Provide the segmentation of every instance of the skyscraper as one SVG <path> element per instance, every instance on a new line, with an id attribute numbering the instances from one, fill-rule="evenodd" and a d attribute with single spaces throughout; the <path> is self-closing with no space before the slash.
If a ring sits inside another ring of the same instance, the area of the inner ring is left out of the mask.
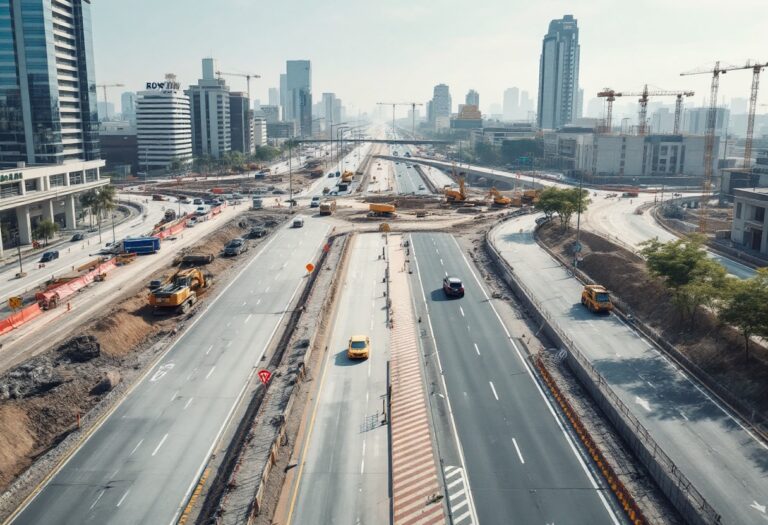
<path id="1" fill-rule="evenodd" d="M 465 104 L 470 105 L 479 106 L 479 93 L 473 89 L 470 89 L 465 98 Z"/>
<path id="2" fill-rule="evenodd" d="M 278 88 L 269 88 L 268 93 L 268 105 L 272 106 L 276 106 L 280 105 L 280 93 Z"/>
<path id="3" fill-rule="evenodd" d="M 279 100 L 279 105 L 281 109 L 282 120 L 288 120 L 286 113 L 288 111 L 287 104 L 287 74 L 280 74 Z"/>
<path id="4" fill-rule="evenodd" d="M 311 82 L 311 65 L 309 60 L 290 60 L 286 62 L 286 84 L 287 92 L 286 103 L 289 111 L 286 111 L 286 120 L 292 120 L 298 124 L 300 135 L 309 137 L 312 133 L 312 105 Z"/>
<path id="5" fill-rule="evenodd" d="M 520 97 L 519 114 L 518 118 L 533 121 L 533 117 L 529 117 L 529 113 L 533 112 L 533 102 L 529 95 L 528 91 L 522 90 L 520 93 Z"/>
<path id="6" fill-rule="evenodd" d="M 543 129 L 556 129 L 572 121 L 577 113 L 579 82 L 579 57 L 580 51 L 577 22 L 572 15 L 566 15 L 561 19 L 551 20 L 547 34 L 544 38 L 540 60 L 540 72 L 538 102 L 538 126 Z"/>
<path id="7" fill-rule="evenodd" d="M 60 164 L 70 161 L 99 159 L 98 124 L 93 56 L 91 34 L 91 3 L 87 0 L 70 0 L 65 10 L 46 0 L 6 0 L 0 8 L 0 99 L 2 106 L 0 113 L 0 166 L 14 166 L 21 161 L 31 164 Z"/>
<path id="8" fill-rule="evenodd" d="M 503 97 L 503 118 L 506 120 L 512 120 L 517 119 L 520 111 L 519 89 L 516 87 L 505 89 Z"/>
<path id="9" fill-rule="evenodd" d="M 448 127 L 450 124 L 450 118 L 452 110 L 452 101 L 448 85 L 443 84 L 439 84 L 434 87 L 431 108 L 431 124 L 436 128 Z"/>
<path id="10" fill-rule="evenodd" d="M 136 92 L 125 92 L 121 94 L 121 112 L 123 120 L 129 121 L 130 123 L 135 124 L 136 116 Z"/>
<path id="11" fill-rule="evenodd" d="M 250 104 L 249 100 L 246 94 L 242 92 L 232 92 L 229 97 L 230 119 L 231 150 L 249 154 L 254 152 L 253 133 L 253 111 L 249 108 Z"/>
<path id="12" fill-rule="evenodd" d="M 229 90 L 223 79 L 215 77 L 216 65 L 214 58 L 203 58 L 202 63 L 202 78 L 198 80 L 198 84 L 190 86 L 186 93 L 190 99 L 192 123 L 193 151 L 196 156 L 209 155 L 214 158 L 219 158 L 231 149 Z"/>
<path id="13" fill-rule="evenodd" d="M 332 126 L 341 122 L 339 112 L 336 107 L 340 108 L 340 100 L 336 98 L 335 93 L 322 93 L 322 104 L 321 102 L 322 109 L 321 114 L 324 119 L 325 128 L 329 137 L 331 137 L 332 130 Z"/>

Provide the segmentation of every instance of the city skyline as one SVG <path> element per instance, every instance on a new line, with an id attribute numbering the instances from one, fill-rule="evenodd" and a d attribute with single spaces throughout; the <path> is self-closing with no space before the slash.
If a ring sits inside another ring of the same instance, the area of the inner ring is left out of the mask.
<path id="1" fill-rule="evenodd" d="M 445 1 L 438 10 L 397 1 L 379 7 L 382 23 L 370 24 L 368 7 L 345 0 L 333 11 L 307 3 L 295 14 L 289 6 L 276 5 L 269 24 L 251 32 L 252 21 L 260 19 L 259 7 L 242 0 L 228 0 L 202 5 L 192 13 L 179 9 L 179 0 L 151 4 L 146 0 L 132 2 L 94 5 L 94 41 L 97 82 L 123 82 L 128 90 L 140 90 L 144 82 L 175 72 L 183 86 L 195 83 L 200 58 L 213 55 L 228 70 L 260 74 L 262 78 L 252 83 L 252 99 L 268 100 L 268 88 L 279 86 L 279 75 L 288 59 L 306 58 L 313 63 L 313 92 L 336 92 L 353 111 L 371 111 L 380 98 L 425 102 L 430 98 L 434 84 L 445 83 L 457 94 L 475 88 L 483 97 L 481 108 L 486 113 L 492 104 L 501 104 L 504 90 L 513 85 L 532 94 L 537 92 L 540 45 L 549 21 L 569 13 L 579 20 L 582 52 L 580 82 L 585 91 L 585 104 L 606 86 L 624 90 L 638 90 L 644 83 L 666 89 L 693 89 L 698 95 L 690 104 L 699 106 L 700 94 L 708 94 L 708 75 L 681 78 L 678 73 L 712 64 L 716 59 L 738 64 L 750 59 L 764 59 L 752 45 L 762 37 L 759 19 L 741 16 L 739 12 L 762 6 L 758 0 L 740 0 L 730 11 L 716 10 L 714 1 L 695 2 L 688 0 L 669 5 L 653 0 L 644 9 L 619 12 L 612 3 L 600 0 L 574 10 L 571 3 L 557 0 L 515 11 L 503 2 L 491 1 L 462 12 L 463 24 L 470 29 L 457 36 L 442 29 L 454 21 L 456 1 Z M 749 75 L 733 73 L 721 81 L 721 95 L 727 99 L 748 96 Z M 345 27 L 345 39 L 319 39 L 308 47 L 305 35 L 306 23 L 322 27 Z M 696 9 L 698 29 L 692 39 L 677 26 Z M 231 78 L 226 80 L 233 90 L 245 90 L 244 80 Z M 108 92 L 108 100 L 119 105 L 119 91 Z M 205 38 L 205 33 L 239 35 L 228 38 Z M 264 48 L 272 51 L 254 55 L 250 50 Z M 155 14 L 151 20 L 141 15 L 150 9 Z M 147 29 L 140 34 L 133 30 L 138 24 Z M 176 41 L 185 43 L 184 47 L 167 44 Z M 661 8 L 666 16 L 657 16 Z M 653 27 L 653 39 L 647 36 Z"/>

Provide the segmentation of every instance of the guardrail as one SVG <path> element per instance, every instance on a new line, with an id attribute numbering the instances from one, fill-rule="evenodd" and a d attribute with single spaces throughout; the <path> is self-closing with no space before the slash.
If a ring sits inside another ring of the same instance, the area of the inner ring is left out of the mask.
<path id="1" fill-rule="evenodd" d="M 485 242 L 486 251 L 499 269 L 502 276 L 526 308 L 536 315 L 546 335 L 562 348 L 567 349 L 567 363 L 620 434 L 629 447 L 647 469 L 662 491 L 686 521 L 698 525 L 716 525 L 721 523 L 721 517 L 659 446 L 648 431 L 614 392 L 606 381 L 570 338 L 556 324 L 549 313 L 535 297 L 533 293 L 516 275 L 513 269 L 503 258 L 495 247 L 491 238 L 491 232 L 487 232 Z"/>

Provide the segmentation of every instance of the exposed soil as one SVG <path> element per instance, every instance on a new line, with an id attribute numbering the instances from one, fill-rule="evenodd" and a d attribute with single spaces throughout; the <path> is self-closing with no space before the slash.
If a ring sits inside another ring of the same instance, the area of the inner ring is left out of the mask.
<path id="1" fill-rule="evenodd" d="M 115 306 L 98 318 L 73 330 L 73 336 L 57 347 L 49 349 L 0 376 L 0 491 L 6 490 L 11 482 L 40 456 L 54 447 L 77 427 L 78 419 L 90 411 L 120 382 L 133 380 L 151 360 L 142 358 L 144 352 L 163 336 L 176 331 L 178 327 L 189 315 L 155 316 L 147 302 L 147 291 L 141 282 L 115 299 Z M 234 219 L 197 243 L 191 251 L 217 255 L 204 269 L 215 276 L 214 286 L 248 258 L 244 257 L 224 258 L 218 256 L 227 242 L 233 237 L 244 236 L 252 226 L 281 223 L 286 216 L 279 213 L 262 210 L 248 212 Z M 146 282 L 175 272 L 169 261 L 167 269 L 146 277 Z M 264 239 L 248 241 L 252 251 Z M 210 291 L 199 295 L 203 303 Z"/>
<path id="2" fill-rule="evenodd" d="M 749 360 L 745 358 L 743 339 L 735 329 L 721 325 L 712 313 L 702 308 L 698 310 L 693 320 L 682 315 L 674 304 L 670 294 L 657 279 L 649 275 L 641 258 L 601 237 L 582 230 L 580 238 L 583 248 L 584 261 L 579 266 L 591 279 L 606 286 L 629 307 L 631 313 L 654 329 L 715 381 L 742 402 L 764 416 L 768 416 L 768 350 L 756 344 L 751 345 Z M 574 232 L 570 230 L 565 232 L 556 224 L 548 224 L 539 230 L 539 238 L 557 253 L 568 259 L 572 256 L 570 249 L 574 241 Z"/>

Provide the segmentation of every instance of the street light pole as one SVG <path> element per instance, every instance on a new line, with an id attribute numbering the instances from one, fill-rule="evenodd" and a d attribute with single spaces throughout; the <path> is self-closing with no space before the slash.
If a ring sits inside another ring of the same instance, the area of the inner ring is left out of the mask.
<path id="1" fill-rule="evenodd" d="M 288 143 L 289 156 L 288 160 L 289 174 L 289 209 L 292 209 L 293 203 L 292 192 L 293 194 L 292 187 L 292 140 L 293 139 L 289 138 Z"/>
<path id="2" fill-rule="evenodd" d="M 19 267 L 20 268 L 19 275 L 21 277 L 24 275 L 22 263 L 22 260 L 20 246 L 20 237 L 18 233 L 17 232 L 16 237 L 17 251 Z"/>
<path id="3" fill-rule="evenodd" d="M 578 200 L 577 225 L 576 239 L 576 243 L 574 247 L 574 268 L 578 267 L 578 255 L 581 251 L 580 236 L 580 218 L 582 210 L 583 190 L 583 170 L 581 170 L 580 181 L 579 179 Z"/>

